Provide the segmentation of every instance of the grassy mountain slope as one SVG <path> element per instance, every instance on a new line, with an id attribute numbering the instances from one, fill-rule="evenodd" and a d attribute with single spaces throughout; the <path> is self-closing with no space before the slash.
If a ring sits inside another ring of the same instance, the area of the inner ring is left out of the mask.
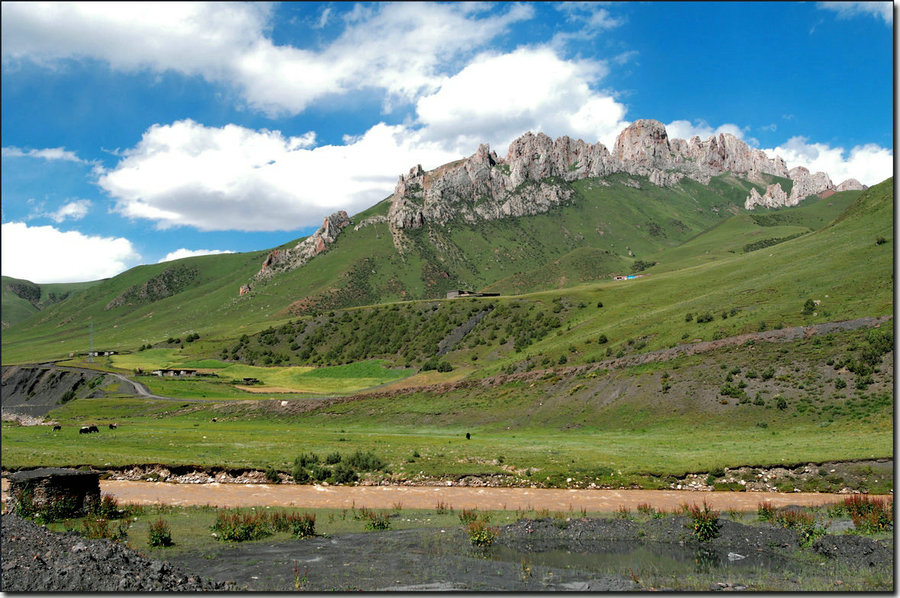
<path id="1" fill-rule="evenodd" d="M 848 210 L 855 215 L 814 232 L 799 226 L 759 227 L 750 215 L 737 215 L 681 246 L 654 256 L 661 263 L 647 270 L 647 277 L 627 282 L 605 281 L 511 297 L 401 302 L 390 305 L 353 308 L 279 322 L 260 333 L 193 344 L 168 359 L 188 361 L 208 357 L 258 366 L 299 365 L 313 366 L 336 365 L 377 358 L 386 359 L 396 367 L 436 367 L 445 361 L 455 369 L 449 373 L 430 372 L 422 383 L 554 366 L 592 363 L 605 358 L 785 326 L 796 326 L 892 313 L 892 256 L 889 243 L 877 244 L 877 238 L 892 239 L 891 216 L 892 180 L 866 192 Z M 743 251 L 747 241 L 772 234 L 787 236 L 800 230 L 804 235 L 754 251 Z M 807 299 L 820 301 L 812 314 L 803 311 Z M 593 250 L 575 250 L 589 259 Z M 803 208 L 814 213 L 816 203 Z"/>
<path id="2" fill-rule="evenodd" d="M 14 325 L 35 313 L 64 300 L 70 296 L 101 282 L 97 281 L 74 283 L 50 283 L 38 284 L 25 280 L 3 276 L 0 280 L 0 297 L 2 297 L 2 324 L 4 328 Z"/>
<path id="3" fill-rule="evenodd" d="M 575 359 L 588 359 L 594 353 L 585 345 L 600 332 L 608 335 L 615 352 L 642 336 L 650 348 L 683 341 L 684 335 L 706 337 L 753 329 L 764 319 L 770 324 L 798 322 L 797 306 L 810 293 L 851 278 L 821 259 L 822 246 L 799 244 L 800 261 L 782 251 L 810 237 L 809 230 L 827 219 L 854 196 L 851 192 L 820 201 L 809 200 L 792 212 L 799 214 L 782 225 L 779 212 L 746 215 L 740 207 L 750 184 L 730 177 L 715 178 L 708 187 L 688 181 L 673 189 L 658 188 L 642 180 L 638 190 L 623 178 L 609 177 L 608 181 L 586 180 L 573 184 L 576 196 L 572 204 L 535 216 L 486 222 L 474 226 L 452 223 L 444 229 L 420 229 L 411 234 L 411 249 L 402 254 L 395 251 L 386 223 L 376 223 L 356 231 L 348 227 L 329 251 L 301 268 L 272 278 L 243 298 L 236 292 L 258 269 L 265 252 L 195 258 L 136 268 L 77 295 L 3 336 L 5 363 L 44 359 L 86 349 L 88 319 L 94 319 L 95 348 L 130 349 L 199 331 L 205 340 L 188 348 L 187 356 L 205 350 L 218 355 L 224 344 L 205 341 L 218 339 L 230 345 L 237 338 L 303 315 L 351 306 L 424 297 L 441 297 L 448 288 L 496 288 L 507 293 L 567 287 L 565 307 L 587 305 L 565 320 L 566 338 L 548 334 L 531 352 L 558 355 L 576 344 Z M 497 333 L 509 324 L 492 314 L 481 327 L 492 326 L 492 345 L 506 337 L 506 344 L 485 353 L 488 341 L 469 352 L 457 347 L 454 360 L 487 359 L 496 369 L 523 360 L 515 350 L 514 332 Z M 178 294 L 145 303 L 129 301 L 114 309 L 103 309 L 118 297 L 141 298 L 141 288 L 180 265 L 196 273 Z M 741 314 L 735 319 L 687 331 L 677 324 L 688 311 L 733 309 Z M 639 259 L 659 262 L 644 279 L 622 284 L 608 280 Z M 321 364 L 373 356 L 344 342 L 348 349 L 325 360 L 332 346 L 313 349 Z M 885 311 L 883 301 L 877 310 L 844 304 L 823 309 L 820 318 Z M 789 238 L 804 231 L 804 236 L 745 254 L 742 247 L 759 240 Z M 550 307 L 555 296 L 539 294 L 522 298 L 530 309 Z M 414 354 L 394 355 L 404 365 L 408 358 L 419 364 L 428 357 L 425 345 Z M 866 234 L 880 227 L 891 237 L 890 218 L 864 225 Z M 381 202 L 353 220 L 387 212 L 387 202 Z M 282 352 L 285 362 L 296 362 L 304 349 Z M 865 288 L 880 277 L 872 276 L 848 289 Z M 861 268 L 885 272 L 878 260 Z M 809 253 L 817 254 L 813 264 L 804 261 Z M 512 328 L 529 326 L 522 317 Z M 761 268 L 762 257 L 777 258 Z M 792 274 L 779 284 L 781 270 Z M 605 309 L 593 308 L 601 296 Z M 811 277 L 809 288 L 797 286 Z"/>

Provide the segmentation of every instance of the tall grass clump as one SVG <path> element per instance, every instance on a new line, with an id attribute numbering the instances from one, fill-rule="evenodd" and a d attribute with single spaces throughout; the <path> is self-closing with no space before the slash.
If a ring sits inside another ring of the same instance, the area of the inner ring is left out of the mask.
<path id="1" fill-rule="evenodd" d="M 766 521 L 771 523 L 775 523 L 776 511 L 776 507 L 769 502 L 765 501 L 758 504 L 757 514 L 760 521 Z"/>
<path id="2" fill-rule="evenodd" d="M 238 542 L 261 539 L 272 534 L 274 529 L 271 519 L 265 512 L 253 512 L 247 513 L 231 512 L 218 513 L 216 521 L 211 529 L 215 532 L 220 540 Z"/>
<path id="3" fill-rule="evenodd" d="M 877 498 L 871 498 L 865 495 L 853 495 L 844 499 L 844 507 L 850 516 L 857 530 L 866 533 L 883 532 L 893 526 L 893 501 Z"/>
<path id="4" fill-rule="evenodd" d="M 691 519 L 692 534 L 701 542 L 706 542 L 711 540 L 718 536 L 719 532 L 719 512 L 710 509 L 709 505 L 704 500 L 702 509 L 695 504 L 686 507 L 687 513 Z"/>
<path id="5" fill-rule="evenodd" d="M 480 549 L 485 549 L 490 547 L 499 534 L 499 528 L 495 527 L 489 526 L 486 518 L 479 516 L 474 521 L 470 522 L 466 525 L 466 532 L 473 547 Z"/>
<path id="6" fill-rule="evenodd" d="M 174 545 L 168 523 L 161 518 L 156 521 L 150 523 L 148 531 L 148 544 L 152 547 L 166 547 Z"/>

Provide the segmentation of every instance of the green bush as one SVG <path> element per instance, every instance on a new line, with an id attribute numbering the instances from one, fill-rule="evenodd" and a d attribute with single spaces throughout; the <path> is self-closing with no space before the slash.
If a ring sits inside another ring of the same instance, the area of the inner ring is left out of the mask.
<path id="1" fill-rule="evenodd" d="M 229 541 L 240 542 L 259 539 L 273 534 L 273 524 L 270 517 L 264 512 L 253 512 L 247 513 L 231 512 L 218 513 L 216 521 L 211 529 L 217 533 L 217 537 L 223 541 Z"/>
<path id="2" fill-rule="evenodd" d="M 325 459 L 325 463 L 331 465 L 337 464 L 341 461 L 342 457 L 339 452 L 334 452 L 327 455 Z"/>
<path id="3" fill-rule="evenodd" d="M 116 528 L 111 528 L 108 519 L 102 518 L 86 517 L 82 522 L 82 536 L 89 539 L 110 539 L 118 541 L 127 537 L 128 521 L 120 521 Z"/>
<path id="4" fill-rule="evenodd" d="M 381 531 L 390 529 L 391 524 L 390 520 L 390 516 L 388 512 L 376 513 L 373 511 L 367 511 L 368 517 L 367 515 L 366 529 L 372 531 Z"/>
<path id="5" fill-rule="evenodd" d="M 267 481 L 271 483 L 276 484 L 280 482 L 280 477 L 277 471 L 271 466 L 266 468 L 264 475 Z"/>
<path id="6" fill-rule="evenodd" d="M 156 521 L 150 523 L 148 531 L 148 544 L 152 547 L 166 547 L 174 545 L 169 526 L 166 521 L 161 518 Z"/>
<path id="7" fill-rule="evenodd" d="M 687 512 L 691 519 L 692 534 L 701 542 L 707 542 L 718 536 L 719 532 L 719 512 L 711 510 L 708 504 L 704 500 L 702 509 L 695 504 L 687 507 Z"/>
<path id="8" fill-rule="evenodd" d="M 776 513 L 776 507 L 770 503 L 766 501 L 758 504 L 757 514 L 760 521 L 766 521 L 772 523 L 775 521 Z"/>
<path id="9" fill-rule="evenodd" d="M 696 320 L 697 323 L 705 323 L 713 321 L 714 317 L 710 312 L 706 312 L 697 315 Z"/>
<path id="10" fill-rule="evenodd" d="M 352 468 L 363 472 L 380 470 L 386 465 L 377 455 L 370 451 L 363 452 L 358 449 L 355 452 L 345 459 L 347 465 Z"/>
<path id="11" fill-rule="evenodd" d="M 481 549 L 490 547 L 499 534 L 499 528 L 489 526 L 487 522 L 484 518 L 480 517 L 473 521 L 467 524 L 466 529 L 470 542 L 475 547 Z"/>

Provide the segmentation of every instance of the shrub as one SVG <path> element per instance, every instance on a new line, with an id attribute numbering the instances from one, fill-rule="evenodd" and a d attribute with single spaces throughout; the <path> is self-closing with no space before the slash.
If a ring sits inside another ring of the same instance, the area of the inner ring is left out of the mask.
<path id="1" fill-rule="evenodd" d="M 161 518 L 156 521 L 150 523 L 148 531 L 148 544 L 152 547 L 166 547 L 174 545 L 168 523 Z"/>
<path id="2" fill-rule="evenodd" d="M 123 517 L 126 511 L 119 509 L 117 498 L 108 494 L 104 494 L 93 510 L 94 515 L 107 519 L 115 519 Z"/>
<path id="3" fill-rule="evenodd" d="M 768 501 L 759 503 L 757 511 L 758 519 L 762 521 L 767 521 L 771 523 L 775 522 L 776 512 L 776 508 L 770 503 Z"/>
<path id="4" fill-rule="evenodd" d="M 358 449 L 354 453 L 347 457 L 345 461 L 348 466 L 352 468 L 363 472 L 381 470 L 385 464 L 377 455 L 370 451 L 364 452 Z"/>
<path id="5" fill-rule="evenodd" d="M 774 377 L 775 372 L 774 367 L 770 366 L 763 371 L 761 375 L 763 379 L 764 380 L 768 380 Z"/>
<path id="6" fill-rule="evenodd" d="M 816 526 L 814 516 L 809 513 L 790 509 L 776 516 L 775 522 L 783 527 L 797 531 L 801 545 L 806 546 L 810 544 L 818 537 L 825 533 L 823 529 Z"/>
<path id="7" fill-rule="evenodd" d="M 887 243 L 887 239 L 886 238 L 882 236 L 878 236 L 876 239 L 876 245 L 881 245 Z"/>
<path id="8" fill-rule="evenodd" d="M 381 531 L 390 529 L 391 524 L 388 512 L 376 513 L 373 511 L 367 511 L 368 515 L 366 525 L 366 529 L 372 531 Z"/>
<path id="9" fill-rule="evenodd" d="M 893 502 L 878 498 L 870 498 L 865 495 L 852 495 L 844 500 L 844 507 L 850 516 L 856 528 L 861 532 L 870 533 L 886 530 L 893 525 Z"/>
<path id="10" fill-rule="evenodd" d="M 802 313 L 805 315 L 811 315 L 814 313 L 816 305 L 813 299 L 809 298 L 804 302 Z"/>
<path id="11" fill-rule="evenodd" d="M 705 323 L 713 321 L 713 315 L 709 312 L 705 312 L 697 315 L 696 320 L 697 323 Z"/>
<path id="12" fill-rule="evenodd" d="M 470 541 L 473 547 L 481 549 L 490 547 L 499 534 L 499 528 L 490 526 L 483 518 L 479 517 L 475 521 L 471 522 L 465 527 Z"/>
<path id="13" fill-rule="evenodd" d="M 280 477 L 277 471 L 272 466 L 266 467 L 265 474 L 264 474 L 267 481 L 271 483 L 276 484 L 280 482 Z"/>
<path id="14" fill-rule="evenodd" d="M 704 500 L 702 509 L 695 504 L 688 507 L 687 510 L 692 521 L 691 525 L 693 535 L 701 542 L 707 542 L 718 536 L 719 530 L 719 512 L 711 510 L 708 504 Z"/>
<path id="15" fill-rule="evenodd" d="M 446 361 L 441 361 L 439 365 L 437 367 L 437 371 L 440 372 L 449 372 L 453 370 L 452 366 L 449 362 L 445 360 Z"/>
<path id="16" fill-rule="evenodd" d="M 325 463 L 332 465 L 341 462 L 342 457 L 340 453 L 334 452 L 327 455 L 325 459 Z"/>
<path id="17" fill-rule="evenodd" d="M 255 513 L 225 512 L 217 514 L 217 520 L 211 529 L 218 534 L 218 538 L 223 541 L 229 541 L 240 542 L 259 539 L 270 535 L 273 531 L 273 525 L 270 517 L 265 512 Z"/>
<path id="18" fill-rule="evenodd" d="M 783 397 L 779 396 L 775 399 L 776 403 L 776 407 L 780 410 L 784 410 L 787 409 L 787 403 L 786 401 Z"/>
<path id="19" fill-rule="evenodd" d="M 834 387 L 839 390 L 845 388 L 846 388 L 847 384 L 842 378 L 838 377 L 837 377 L 834 382 Z"/>
<path id="20" fill-rule="evenodd" d="M 469 510 L 464 509 L 457 514 L 457 515 L 461 523 L 466 524 L 472 523 L 478 518 L 478 514 L 477 509 Z"/>
<path id="21" fill-rule="evenodd" d="M 599 344 L 604 344 L 608 342 L 608 337 L 604 334 L 600 334 L 597 340 L 598 345 Z"/>
<path id="22" fill-rule="evenodd" d="M 693 320 L 694 316 L 693 317 L 693 313 L 689 312 L 685 314 L 685 322 L 689 322 Z"/>
<path id="23" fill-rule="evenodd" d="M 82 521 L 83 531 L 81 532 L 83 537 L 90 539 L 112 539 L 117 541 L 123 539 L 127 536 L 128 522 L 122 521 L 114 529 L 110 527 L 108 519 L 88 517 Z"/>
<path id="24" fill-rule="evenodd" d="M 356 482 L 359 478 L 357 473 L 346 463 L 340 463 L 336 465 L 331 473 L 331 482 L 337 484 L 350 484 Z"/>

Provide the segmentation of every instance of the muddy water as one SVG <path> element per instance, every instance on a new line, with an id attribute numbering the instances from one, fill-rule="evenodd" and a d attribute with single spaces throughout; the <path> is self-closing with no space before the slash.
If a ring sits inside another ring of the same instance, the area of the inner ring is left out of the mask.
<path id="1" fill-rule="evenodd" d="M 361 507 L 389 509 L 399 504 L 404 508 L 433 509 L 440 503 L 455 509 L 504 510 L 534 510 L 610 512 L 623 507 L 634 511 L 639 504 L 646 503 L 658 510 L 674 511 L 684 503 L 699 503 L 706 501 L 712 508 L 720 510 L 755 511 L 760 502 L 767 501 L 777 507 L 789 505 L 818 506 L 842 501 L 847 495 L 818 493 L 723 492 L 700 492 L 665 490 L 587 490 L 418 486 L 340 486 L 241 484 L 177 484 L 169 483 L 101 480 L 101 493 L 114 495 L 122 504 L 164 504 L 186 506 L 209 505 L 222 507 L 289 506 L 304 508 L 340 508 Z M 2 488 L 5 501 L 8 483 L 4 478 Z"/>

